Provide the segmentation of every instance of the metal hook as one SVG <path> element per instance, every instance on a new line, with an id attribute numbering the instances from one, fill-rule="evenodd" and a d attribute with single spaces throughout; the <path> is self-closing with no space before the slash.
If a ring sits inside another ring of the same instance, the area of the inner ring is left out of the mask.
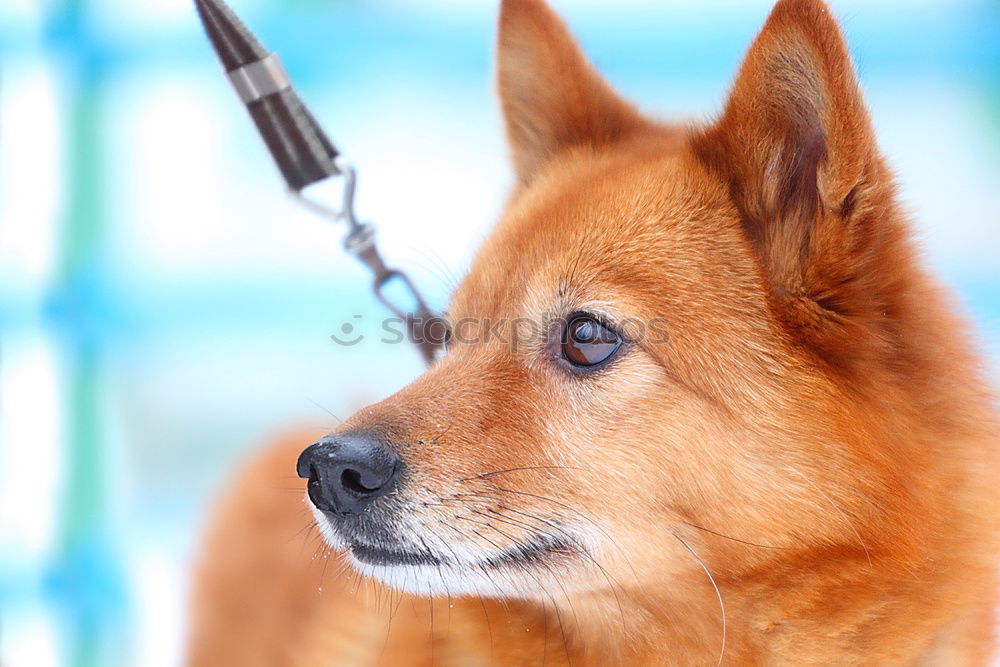
<path id="1" fill-rule="evenodd" d="M 364 226 L 358 221 L 354 208 L 356 185 L 356 170 L 354 166 L 339 156 L 333 160 L 343 179 L 343 186 L 341 194 L 341 205 L 339 210 L 334 209 L 325 204 L 306 197 L 301 190 L 289 188 L 289 194 L 297 201 L 312 212 L 336 222 L 343 220 L 348 222 L 352 234 Z"/>
<path id="2" fill-rule="evenodd" d="M 441 324 L 441 320 L 432 313 L 418 290 L 405 272 L 387 267 L 379 252 L 375 242 L 375 230 L 372 224 L 358 221 L 354 208 L 356 185 L 356 169 L 338 156 L 334 164 L 344 178 L 340 211 L 304 196 L 301 191 L 293 189 L 289 191 L 294 199 L 310 211 L 336 222 L 347 221 L 350 229 L 343 242 L 345 250 L 356 257 L 371 270 L 374 276 L 372 288 L 378 300 L 395 315 L 404 321 L 409 339 L 419 348 L 427 363 L 432 363 L 443 348 L 443 338 L 439 335 L 435 336 L 432 328 Z M 384 289 L 393 280 L 398 280 L 412 300 L 412 306 L 407 307 L 393 301 Z"/>
<path id="3" fill-rule="evenodd" d="M 373 290 L 380 301 L 406 322 L 409 337 L 420 349 L 429 364 L 441 346 L 425 335 L 434 318 L 417 290 L 405 273 L 387 267 L 378 252 L 373 225 L 358 221 L 354 208 L 356 173 L 354 167 L 345 161 L 293 89 L 288 76 L 276 55 L 268 52 L 222 0 L 195 0 L 198 12 L 210 40 L 241 100 L 246 107 L 277 164 L 293 198 L 310 211 L 335 222 L 345 220 L 350 228 L 343 247 L 366 265 L 374 275 Z M 339 211 L 305 196 L 302 189 L 338 174 L 344 178 Z M 413 308 L 403 307 L 391 300 L 384 289 L 392 279 L 400 279 L 413 300 Z"/>

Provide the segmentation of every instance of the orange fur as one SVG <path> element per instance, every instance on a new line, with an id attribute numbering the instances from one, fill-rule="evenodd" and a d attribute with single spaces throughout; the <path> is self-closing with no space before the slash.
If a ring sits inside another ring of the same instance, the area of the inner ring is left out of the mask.
<path id="1" fill-rule="evenodd" d="M 948 299 L 918 263 L 836 22 L 820 0 L 782 0 L 751 47 L 720 120 L 704 127 L 684 128 L 644 120 L 589 67 L 563 25 L 541 0 L 503 0 L 499 44 L 499 86 L 519 182 L 502 221 L 480 252 L 448 309 L 451 321 L 559 316 L 581 309 L 597 310 L 612 321 L 663 321 L 668 336 L 639 338 L 605 370 L 577 378 L 555 364 L 545 341 L 458 343 L 426 374 L 392 397 L 359 412 L 341 428 L 380 428 L 397 446 L 409 472 L 400 491 L 410 509 L 402 521 L 432 549 L 488 554 L 527 540 L 547 525 L 574 532 L 585 548 L 496 575 L 497 590 L 430 598 L 399 592 L 350 571 L 342 553 L 311 560 L 293 535 L 304 524 L 303 500 L 274 492 L 310 438 L 285 441 L 242 475 L 217 518 L 198 574 L 190 665 L 714 664 L 721 657 L 725 664 L 985 665 L 991 648 L 997 541 L 997 422 L 967 336 Z M 441 573 L 442 587 L 461 580 L 461 574 Z"/>

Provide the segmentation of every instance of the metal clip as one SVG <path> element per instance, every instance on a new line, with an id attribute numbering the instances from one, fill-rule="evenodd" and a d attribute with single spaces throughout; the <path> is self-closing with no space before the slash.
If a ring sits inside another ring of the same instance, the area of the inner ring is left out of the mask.
<path id="1" fill-rule="evenodd" d="M 245 105 L 277 164 L 292 195 L 299 203 L 313 212 L 334 221 L 347 220 L 350 230 L 344 241 L 344 247 L 374 273 L 373 290 L 380 301 L 395 314 L 404 319 L 410 340 L 418 346 L 427 362 L 433 362 L 444 341 L 433 339 L 432 327 L 443 328 L 443 321 L 431 314 L 421 296 L 405 273 L 386 267 L 377 249 L 374 229 L 370 224 L 359 222 L 354 211 L 356 173 L 353 167 L 342 160 L 339 153 L 292 88 L 288 75 L 277 56 L 268 52 L 222 0 L 195 0 L 199 15 L 216 52 L 241 100 Z M 338 174 L 344 177 L 340 211 L 302 196 L 303 188 Z M 393 301 L 385 288 L 393 279 L 402 282 L 413 301 L 413 307 L 405 307 Z"/>
<path id="2" fill-rule="evenodd" d="M 334 162 L 343 177 L 343 186 L 340 211 L 305 197 L 300 191 L 290 190 L 292 197 L 312 212 L 335 221 L 346 221 L 349 226 L 349 231 L 343 242 L 345 250 L 356 257 L 369 268 L 374 277 L 372 288 L 377 299 L 389 310 L 404 322 L 409 340 L 418 347 L 426 362 L 430 365 L 444 348 L 443 332 L 446 324 L 431 312 L 422 296 L 405 272 L 387 267 L 378 250 L 375 239 L 375 229 L 372 224 L 358 221 L 354 208 L 356 185 L 356 170 L 352 165 L 338 157 Z M 413 304 L 408 306 L 392 300 L 386 289 L 394 280 L 400 282 Z"/>

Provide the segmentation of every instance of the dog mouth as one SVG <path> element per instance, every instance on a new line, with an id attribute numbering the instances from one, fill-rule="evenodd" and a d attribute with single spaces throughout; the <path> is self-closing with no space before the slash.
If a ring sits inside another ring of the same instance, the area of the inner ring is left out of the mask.
<path id="1" fill-rule="evenodd" d="M 406 566 L 456 566 L 469 565 L 494 569 L 513 566 L 536 565 L 547 564 L 554 560 L 569 558 L 580 553 L 580 547 L 568 539 L 558 538 L 550 536 L 535 536 L 524 542 L 516 544 L 497 553 L 491 554 L 470 563 L 438 554 L 428 549 L 407 550 L 355 543 L 348 545 L 348 549 L 353 557 L 365 565 L 383 567 Z"/>
<path id="2" fill-rule="evenodd" d="M 443 559 L 428 551 L 405 551 L 371 546 L 360 544 L 353 544 L 348 547 L 351 554 L 359 561 L 365 564 L 384 567 L 391 566 L 439 566 L 443 564 Z"/>
<path id="3" fill-rule="evenodd" d="M 570 585 L 564 578 L 587 561 L 594 561 L 586 534 L 555 521 L 546 523 L 554 530 L 525 531 L 516 535 L 504 533 L 505 541 L 499 542 L 473 531 L 480 540 L 450 540 L 426 526 L 408 526 L 384 517 L 376 520 L 345 522 L 344 518 L 313 509 L 317 524 L 327 543 L 346 557 L 346 561 L 358 574 L 398 590 L 417 595 L 470 595 L 538 599 L 539 581 L 557 577 L 563 586 Z"/>

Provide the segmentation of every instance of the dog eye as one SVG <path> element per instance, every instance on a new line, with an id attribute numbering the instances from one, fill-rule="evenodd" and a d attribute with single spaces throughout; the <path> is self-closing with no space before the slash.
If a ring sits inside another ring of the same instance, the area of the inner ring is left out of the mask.
<path id="1" fill-rule="evenodd" d="M 592 367 L 600 364 L 610 359 L 621 346 L 622 340 L 618 334 L 602 324 L 592 316 L 584 314 L 579 314 L 570 317 L 567 321 L 562 342 L 562 355 L 570 363 L 578 367 Z"/>

